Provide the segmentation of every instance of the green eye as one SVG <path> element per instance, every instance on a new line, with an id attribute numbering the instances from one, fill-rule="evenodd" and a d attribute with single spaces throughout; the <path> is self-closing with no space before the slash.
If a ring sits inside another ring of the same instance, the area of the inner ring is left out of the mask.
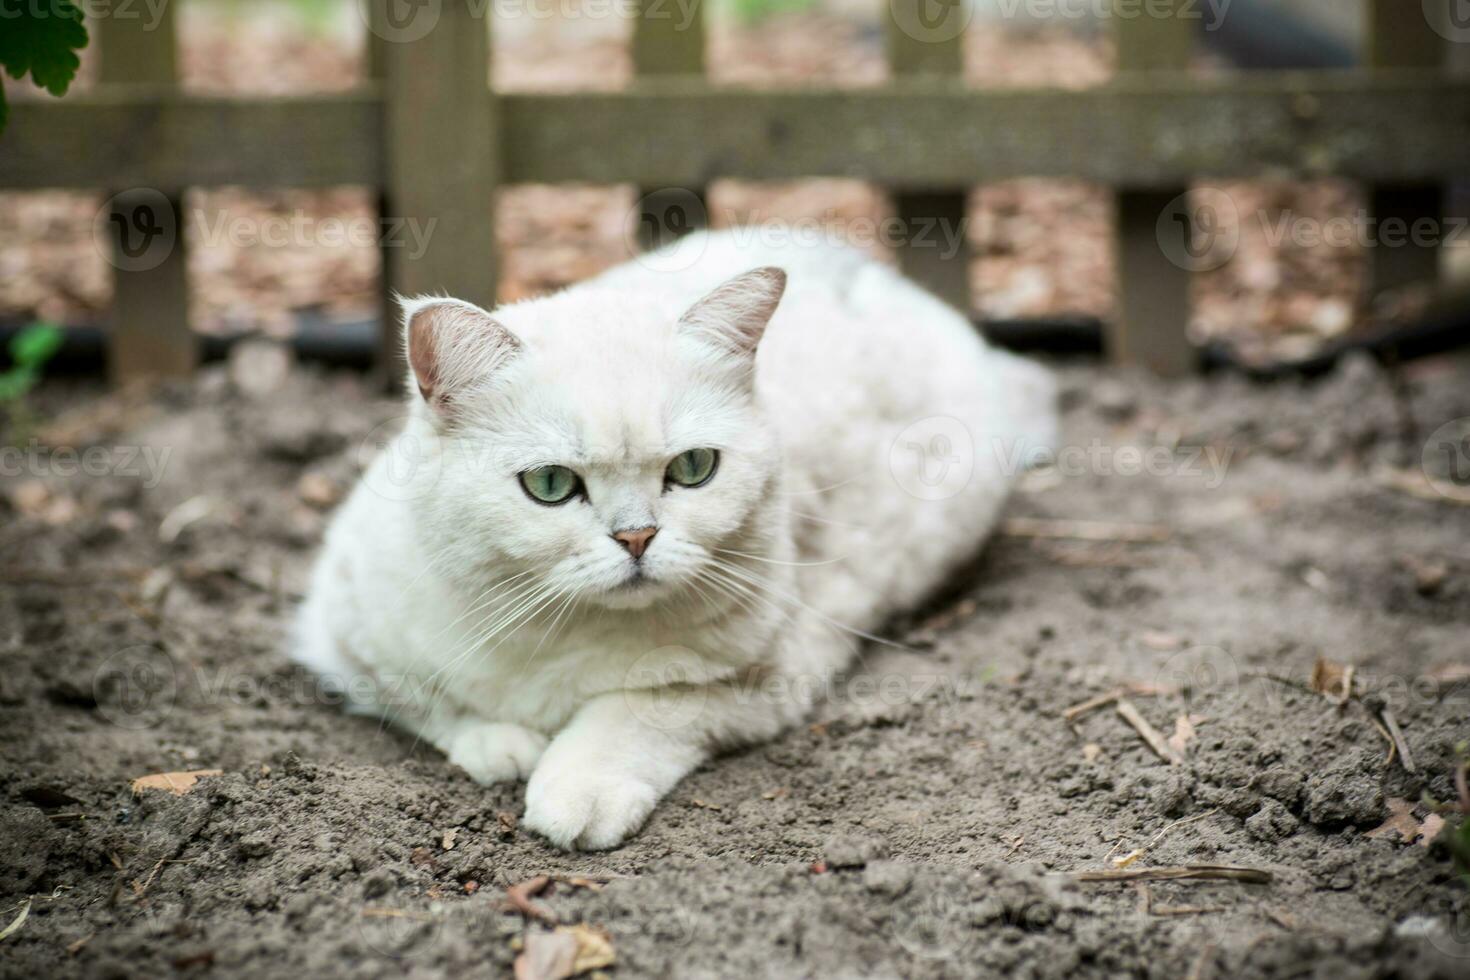
<path id="1" fill-rule="evenodd" d="M 570 469 L 557 465 L 548 465 L 529 470 L 520 474 L 520 483 L 527 494 L 537 502 L 549 505 L 563 504 L 577 494 L 581 487 L 580 478 Z"/>
<path id="2" fill-rule="evenodd" d="M 709 482 L 716 469 L 720 458 L 717 450 L 700 448 L 687 451 L 679 455 L 670 463 L 666 471 L 666 482 L 686 487 L 697 487 Z"/>

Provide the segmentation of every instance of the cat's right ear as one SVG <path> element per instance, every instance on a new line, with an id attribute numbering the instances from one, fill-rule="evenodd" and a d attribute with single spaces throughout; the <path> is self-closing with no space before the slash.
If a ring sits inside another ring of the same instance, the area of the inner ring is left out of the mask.
<path id="1" fill-rule="evenodd" d="M 425 403 L 442 417 L 449 418 L 454 414 L 457 400 L 476 385 L 481 384 L 521 350 L 520 340 L 487 312 L 471 303 L 439 297 L 400 298 L 404 316 L 406 350 L 412 379 Z"/>

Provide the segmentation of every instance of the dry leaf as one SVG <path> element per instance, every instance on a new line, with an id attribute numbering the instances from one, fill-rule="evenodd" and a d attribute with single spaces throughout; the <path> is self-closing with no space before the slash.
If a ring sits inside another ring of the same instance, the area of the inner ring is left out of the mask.
<path id="1" fill-rule="evenodd" d="M 535 918 L 554 925 L 557 920 L 553 913 L 530 900 L 547 889 L 552 879 L 546 875 L 539 875 L 509 887 L 506 891 L 507 898 L 513 909 L 528 918 Z"/>
<path id="2" fill-rule="evenodd" d="M 1428 848 L 1440 834 L 1445 825 L 1445 818 L 1438 813 L 1427 816 L 1424 820 L 1420 829 L 1421 836 L 1418 842 L 1420 846 Z"/>
<path id="3" fill-rule="evenodd" d="M 531 932 L 524 937 L 521 951 L 514 962 L 514 980 L 564 980 L 572 976 L 577 954 L 577 946 L 575 938 L 564 932 Z"/>
<path id="4" fill-rule="evenodd" d="M 1424 676 L 1438 682 L 1447 684 L 1470 680 L 1470 664 L 1441 664 L 1432 669 Z"/>
<path id="5" fill-rule="evenodd" d="M 1421 822 L 1413 814 L 1416 804 L 1400 798 L 1391 798 L 1386 801 L 1390 811 L 1389 817 L 1378 827 L 1366 832 L 1365 836 L 1376 839 L 1391 838 L 1395 835 L 1406 844 L 1411 844 L 1423 837 L 1422 844 L 1427 847 L 1443 826 L 1443 819 L 1437 815 L 1431 815 Z"/>
<path id="6" fill-rule="evenodd" d="M 612 966 L 616 957 L 610 937 L 606 933 L 583 924 L 578 924 L 568 928 L 564 927 L 558 930 L 571 933 L 576 943 L 577 950 L 573 976 L 583 973 Z"/>
<path id="7" fill-rule="evenodd" d="M 1341 700 L 1351 696 L 1351 667 L 1319 657 L 1314 665 L 1309 686 L 1318 693 Z"/>
<path id="8" fill-rule="evenodd" d="M 530 932 L 525 937 L 522 950 L 515 961 L 514 974 L 516 980 L 562 980 L 614 965 L 615 951 L 608 936 L 583 924 L 568 927 L 558 927 L 552 932 Z"/>
<path id="9" fill-rule="evenodd" d="M 0 942 L 19 930 L 27 920 L 31 905 L 31 899 L 27 898 L 21 904 L 17 915 L 0 933 Z"/>
<path id="10" fill-rule="evenodd" d="M 297 492 L 302 501 L 313 507 L 322 510 L 330 509 L 341 500 L 343 493 L 342 486 L 329 477 L 319 473 L 307 473 L 302 476 L 297 485 Z"/>
<path id="11" fill-rule="evenodd" d="M 1183 640 L 1175 634 L 1154 630 L 1146 630 L 1139 637 L 1141 644 L 1150 649 L 1163 652 L 1170 652 L 1180 649 L 1183 645 Z"/>
<path id="12" fill-rule="evenodd" d="M 1168 738 L 1168 744 L 1175 752 L 1181 756 L 1185 755 L 1186 747 L 1196 736 L 1196 725 L 1203 720 L 1200 716 L 1191 716 L 1182 714 L 1176 717 L 1174 733 Z"/>
<path id="13" fill-rule="evenodd" d="M 140 795 L 146 790 L 162 790 L 170 792 L 177 796 L 181 796 L 191 791 L 200 778 L 222 775 L 222 770 L 215 769 L 178 772 L 160 773 L 140 777 L 132 781 L 131 788 L 134 795 Z"/>
<path id="14" fill-rule="evenodd" d="M 762 793 L 762 799 L 767 800 L 776 800 L 785 798 L 790 795 L 790 790 L 786 787 L 781 787 Z"/>

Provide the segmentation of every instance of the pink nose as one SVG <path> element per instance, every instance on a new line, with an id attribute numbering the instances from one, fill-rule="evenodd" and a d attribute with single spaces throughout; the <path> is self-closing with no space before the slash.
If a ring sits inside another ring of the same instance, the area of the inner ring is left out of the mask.
<path id="1" fill-rule="evenodd" d="M 644 528 L 623 530 L 616 532 L 612 535 L 630 554 L 635 559 L 640 558 L 645 552 L 649 544 L 657 533 L 657 527 L 646 527 Z"/>

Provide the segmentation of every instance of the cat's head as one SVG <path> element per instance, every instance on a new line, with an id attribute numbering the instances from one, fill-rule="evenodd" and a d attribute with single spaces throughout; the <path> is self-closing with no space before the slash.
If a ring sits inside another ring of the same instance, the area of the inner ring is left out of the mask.
<path id="1" fill-rule="evenodd" d="M 779 464 L 779 450 L 753 396 L 756 349 L 786 286 L 783 271 L 763 267 L 733 278 L 685 309 L 663 296 L 588 286 L 488 313 L 470 303 L 421 298 L 404 303 L 415 424 L 431 434 L 441 453 L 434 486 L 413 503 L 426 546 L 440 568 L 453 568 L 480 589 L 507 578 L 502 596 L 571 595 L 610 609 L 638 609 L 699 591 L 699 577 L 722 553 L 757 547 L 769 530 L 759 518 L 760 505 L 769 499 Z"/>

